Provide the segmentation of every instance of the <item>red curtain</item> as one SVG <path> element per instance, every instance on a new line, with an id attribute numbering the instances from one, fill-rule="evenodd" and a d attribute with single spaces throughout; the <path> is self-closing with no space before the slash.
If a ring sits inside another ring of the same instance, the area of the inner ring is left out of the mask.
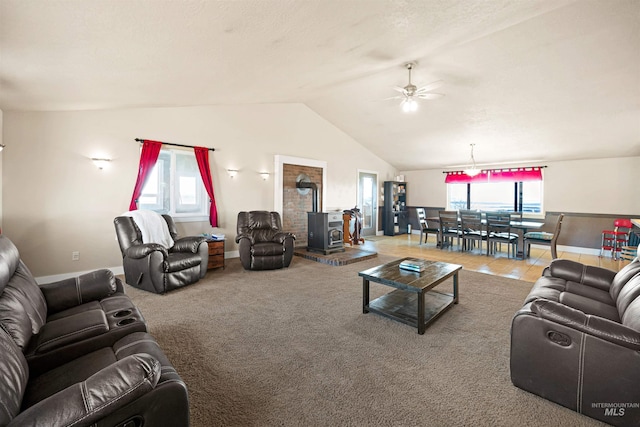
<path id="1" fill-rule="evenodd" d="M 153 168 L 158 158 L 162 146 L 162 142 L 148 140 L 144 140 L 140 158 L 138 174 L 129 208 L 130 211 L 137 210 L 137 202 L 149 174 Z"/>
<path id="2" fill-rule="evenodd" d="M 488 176 L 487 171 L 482 170 L 479 174 L 474 176 L 470 176 L 465 173 L 461 171 L 446 172 L 446 176 L 445 183 L 449 184 L 450 183 L 454 184 L 457 183 L 484 183 L 488 182 Z"/>
<path id="3" fill-rule="evenodd" d="M 530 168 L 520 168 L 498 169 L 493 169 L 489 171 L 490 173 L 489 182 L 509 182 L 532 181 L 542 181 L 542 169 L 539 167 L 532 167 Z"/>
<path id="4" fill-rule="evenodd" d="M 461 171 L 446 172 L 445 183 L 460 183 L 464 184 L 469 183 L 506 182 L 535 181 L 542 181 L 542 167 L 529 167 L 527 168 L 516 168 L 494 169 L 483 170 L 480 174 L 472 177 Z"/>
<path id="5" fill-rule="evenodd" d="M 217 211 L 213 188 L 209 163 L 209 149 L 202 147 L 194 147 L 194 151 L 201 176 L 205 187 L 210 198 L 210 223 L 212 227 L 218 227 L 217 218 Z"/>

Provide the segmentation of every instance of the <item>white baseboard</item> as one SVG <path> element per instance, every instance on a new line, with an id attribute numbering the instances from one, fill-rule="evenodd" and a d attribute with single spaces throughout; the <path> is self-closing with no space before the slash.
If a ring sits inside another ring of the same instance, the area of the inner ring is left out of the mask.
<path id="1" fill-rule="evenodd" d="M 577 247 L 571 246 L 557 245 L 557 252 L 565 252 L 598 256 L 600 253 L 600 249 L 596 248 L 591 248 Z M 541 249 L 545 249 L 549 250 L 551 247 L 544 245 L 538 245 L 532 244 L 531 246 L 535 248 Z"/>
<path id="2" fill-rule="evenodd" d="M 36 282 L 39 284 L 45 284 L 76 277 L 102 268 L 97 268 L 92 270 L 72 272 L 55 275 L 35 277 Z M 122 266 L 118 266 L 114 267 L 102 267 L 112 271 L 116 275 L 124 275 L 124 270 Z M 225 253 L 225 259 L 234 258 L 239 258 L 239 251 L 230 251 Z"/>
<path id="3" fill-rule="evenodd" d="M 50 283 L 76 277 L 96 270 L 103 269 L 107 269 L 112 271 L 116 275 L 123 275 L 124 271 L 122 266 L 118 266 L 116 267 L 108 267 L 98 268 L 91 270 L 82 271 L 66 273 L 55 275 L 35 277 L 36 282 L 39 284 L 43 284 Z"/>

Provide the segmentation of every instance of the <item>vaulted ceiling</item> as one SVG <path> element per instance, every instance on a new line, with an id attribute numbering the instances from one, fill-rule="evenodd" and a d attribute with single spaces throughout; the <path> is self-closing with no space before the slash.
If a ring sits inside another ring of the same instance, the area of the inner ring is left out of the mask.
<path id="1" fill-rule="evenodd" d="M 494 165 L 640 155 L 640 0 L 297 0 L 179 1 L 157 0 L 0 0 L 0 110 L 73 110 L 136 107 L 281 103 L 302 103 L 400 170 L 459 167 L 468 163 L 473 142 L 477 163 Z M 416 62 L 411 81 L 418 86 L 442 79 L 442 99 L 419 102 L 419 110 L 411 114 L 403 113 L 397 100 L 385 100 L 397 94 L 393 87 L 407 85 L 405 62 Z"/>

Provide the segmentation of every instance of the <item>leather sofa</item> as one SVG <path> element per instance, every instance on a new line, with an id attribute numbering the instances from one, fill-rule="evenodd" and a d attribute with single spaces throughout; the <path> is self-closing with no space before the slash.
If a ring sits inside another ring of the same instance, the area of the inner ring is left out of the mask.
<path id="1" fill-rule="evenodd" d="M 188 399 L 186 386 L 147 329 L 143 316 L 125 294 L 121 281 L 108 270 L 100 270 L 74 278 L 39 286 L 19 255 L 17 248 L 6 236 L 0 234 L 0 379 L 0 426 L 25 426 L 93 425 L 100 426 L 189 425 Z"/>
<path id="2" fill-rule="evenodd" d="M 205 276 L 207 269 L 209 248 L 205 236 L 188 236 L 179 238 L 174 221 L 169 215 L 161 215 L 167 225 L 174 243 L 173 247 L 168 248 L 156 243 L 144 243 L 142 233 L 132 217 L 126 216 L 119 216 L 114 219 L 114 224 L 123 259 L 123 265 L 126 283 L 130 285 L 150 292 L 162 294 L 171 290 L 194 283 Z"/>
<path id="3" fill-rule="evenodd" d="M 535 283 L 522 308 L 514 316 L 511 329 L 511 348 L 510 365 L 512 382 L 516 386 L 578 412 L 613 425 L 640 425 L 640 320 L 640 262 L 637 258 L 618 272 L 563 259 L 554 260 Z"/>
<path id="4" fill-rule="evenodd" d="M 293 257 L 295 235 L 282 231 L 282 225 L 280 216 L 278 212 L 260 211 L 250 211 L 248 212 L 239 212 L 237 220 L 237 232 L 236 241 L 239 245 L 239 253 L 241 264 L 245 270 L 269 270 L 289 267 Z"/>

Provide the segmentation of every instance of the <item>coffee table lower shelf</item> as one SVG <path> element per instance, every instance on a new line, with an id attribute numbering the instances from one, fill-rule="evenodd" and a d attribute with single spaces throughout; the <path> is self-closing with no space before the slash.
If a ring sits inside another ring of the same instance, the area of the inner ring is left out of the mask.
<path id="1" fill-rule="evenodd" d="M 419 328 L 418 321 L 418 293 L 405 291 L 400 289 L 397 289 L 370 302 L 364 309 L 369 312 L 378 314 L 414 327 L 417 327 L 420 331 L 425 329 Z M 447 293 L 432 290 L 424 293 L 424 325 L 425 327 L 437 318 L 455 303 L 454 295 Z"/>

